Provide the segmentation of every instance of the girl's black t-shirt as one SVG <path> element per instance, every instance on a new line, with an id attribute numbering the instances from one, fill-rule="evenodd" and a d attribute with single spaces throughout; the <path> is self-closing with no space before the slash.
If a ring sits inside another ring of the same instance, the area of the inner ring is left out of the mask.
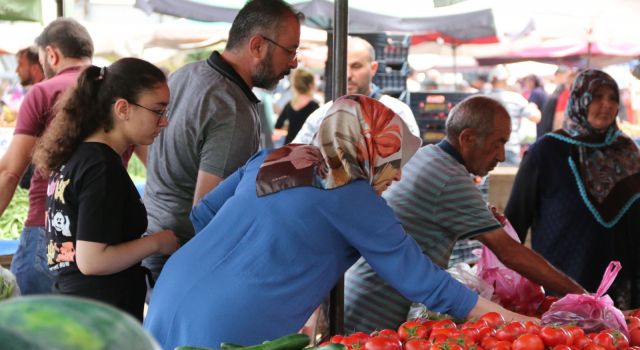
<path id="1" fill-rule="evenodd" d="M 76 240 L 89 241 L 113 245 L 140 238 L 147 228 L 147 220 L 146 211 L 136 188 L 123 165 L 121 156 L 106 144 L 94 142 L 85 142 L 80 144 L 72 156 L 61 169 L 50 177 L 47 191 L 46 228 L 48 239 L 48 263 L 50 270 L 56 272 L 58 284 L 69 282 L 75 285 L 81 283 L 88 287 L 99 288 L 126 285 L 130 278 L 138 278 L 139 264 L 115 274 L 103 276 L 86 276 L 79 271 L 75 261 Z"/>

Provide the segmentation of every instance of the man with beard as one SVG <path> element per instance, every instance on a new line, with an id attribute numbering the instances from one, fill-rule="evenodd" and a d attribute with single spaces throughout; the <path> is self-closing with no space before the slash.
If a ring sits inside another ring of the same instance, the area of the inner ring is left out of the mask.
<path id="1" fill-rule="evenodd" d="M 39 61 L 38 53 L 38 49 L 32 46 L 19 50 L 16 54 L 17 63 L 16 72 L 20 80 L 20 84 L 26 89 L 35 84 L 38 83 L 44 79 L 44 74 L 43 69 Z"/>
<path id="2" fill-rule="evenodd" d="M 38 50 L 34 45 L 20 50 L 16 54 L 17 64 L 16 69 L 16 73 L 19 77 L 21 86 L 24 88 L 25 92 L 33 85 L 40 82 L 44 79 L 44 74 L 43 69 L 39 61 Z M 29 189 L 34 166 L 30 164 L 21 179 L 19 186 L 24 189 Z"/>
<path id="3" fill-rule="evenodd" d="M 11 200 L 22 175 L 30 163 L 33 150 L 37 141 L 55 115 L 54 106 L 60 96 L 76 83 L 77 77 L 83 68 L 90 63 L 93 52 L 93 45 L 91 37 L 85 28 L 73 19 L 59 18 L 50 23 L 35 40 L 38 50 L 39 60 L 43 68 L 45 80 L 32 86 L 22 102 L 12 140 L 7 151 L 0 160 L 0 216 L 4 212 Z M 35 171 L 32 177 L 29 192 L 29 209 L 20 240 L 20 244 L 11 264 L 11 271 L 15 274 L 22 294 L 51 293 L 53 280 L 49 272 L 47 260 L 45 225 L 45 206 L 48 178 Z"/>
<path id="4" fill-rule="evenodd" d="M 281 0 L 255 0 L 249 2 L 240 10 L 231 27 L 226 47 L 222 53 L 214 51 L 208 59 L 187 65 L 171 75 L 169 82 L 171 97 L 168 111 L 170 123 L 149 148 L 144 202 L 148 213 L 148 232 L 157 232 L 158 228 L 173 230 L 183 244 L 195 234 L 189 216 L 192 206 L 244 163 L 258 150 L 260 144 L 259 99 L 250 91 L 254 87 L 273 89 L 279 80 L 297 66 L 297 54 L 300 38 L 300 26 L 303 16 Z M 152 256 L 142 263 L 152 271 L 154 277 L 158 277 L 167 256 Z"/>
<path id="5" fill-rule="evenodd" d="M 456 240 L 468 238 L 477 239 L 491 249 L 504 265 L 550 290 L 560 293 L 584 293 L 585 289 L 555 268 L 538 254 L 511 238 L 495 218 L 472 179 L 471 174 L 484 176 L 505 158 L 505 145 L 509 139 L 511 131 L 510 117 L 506 109 L 496 100 L 482 96 L 474 96 L 462 101 L 452 109 L 446 122 L 446 138 L 439 143 L 422 147 L 403 168 L 401 180 L 391 186 L 383 195 L 405 229 L 419 244 L 424 252 L 439 266 L 446 268 Z M 345 329 L 357 329 L 366 333 L 376 329 L 393 328 L 406 320 L 411 303 L 381 279 L 364 260 L 360 259 L 345 275 Z"/>
<path id="6" fill-rule="evenodd" d="M 403 102 L 393 97 L 383 94 L 377 86 L 371 82 L 378 69 L 378 63 L 375 59 L 375 51 L 372 45 L 364 39 L 357 37 L 349 37 L 347 48 L 347 70 L 346 74 L 347 82 L 347 94 L 361 94 L 378 100 L 399 115 L 407 125 L 411 133 L 419 137 L 421 136 L 419 130 L 416 120 L 410 108 Z M 291 143 L 299 143 L 310 144 L 321 123 L 333 102 L 329 101 L 309 115 L 302 127 Z"/>

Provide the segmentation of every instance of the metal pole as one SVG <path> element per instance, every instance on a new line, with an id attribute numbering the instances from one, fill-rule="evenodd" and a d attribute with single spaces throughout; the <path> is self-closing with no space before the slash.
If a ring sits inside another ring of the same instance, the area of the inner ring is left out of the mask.
<path id="1" fill-rule="evenodd" d="M 57 17 L 64 17 L 64 0 L 56 0 L 56 5 L 57 13 L 56 11 Z"/>
<path id="2" fill-rule="evenodd" d="M 332 96 L 333 101 L 346 94 L 346 63 L 348 15 L 348 0 L 336 0 L 334 4 L 334 22 L 333 49 Z M 344 280 L 342 277 L 331 291 L 329 301 L 329 331 L 331 335 L 340 334 L 344 334 Z"/>
<path id="3" fill-rule="evenodd" d="M 453 64 L 453 73 L 454 77 L 453 81 L 454 85 L 454 91 L 458 91 L 457 80 L 458 67 L 457 66 L 457 52 L 458 44 L 453 43 L 455 44 L 452 44 Z"/>
<path id="4" fill-rule="evenodd" d="M 346 94 L 346 63 L 348 15 L 348 0 L 336 0 L 334 4 L 334 27 L 333 44 L 334 48 L 333 53 L 333 61 L 332 84 L 333 82 L 332 99 L 334 100 Z"/>

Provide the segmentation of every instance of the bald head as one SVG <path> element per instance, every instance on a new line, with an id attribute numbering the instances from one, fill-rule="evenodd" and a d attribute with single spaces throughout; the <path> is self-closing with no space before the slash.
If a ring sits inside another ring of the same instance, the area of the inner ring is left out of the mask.
<path id="1" fill-rule="evenodd" d="M 372 45 L 364 39 L 357 37 L 349 37 L 347 48 L 347 92 L 350 94 L 361 94 L 367 96 L 371 95 L 371 86 L 372 80 L 378 68 L 378 64 L 375 60 L 375 51 Z"/>

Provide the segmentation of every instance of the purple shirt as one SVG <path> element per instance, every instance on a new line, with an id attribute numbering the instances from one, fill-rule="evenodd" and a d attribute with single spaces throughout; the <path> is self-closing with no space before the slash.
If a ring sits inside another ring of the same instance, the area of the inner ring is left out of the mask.
<path id="1" fill-rule="evenodd" d="M 54 116 L 54 106 L 60 96 L 69 88 L 75 86 L 79 74 L 84 66 L 74 66 L 63 70 L 53 77 L 36 84 L 30 88 L 21 105 L 16 127 L 14 131 L 14 135 L 22 134 L 36 137 L 40 137 Z M 36 170 L 34 170 L 29 191 L 29 206 L 28 215 L 24 226 L 45 226 L 45 210 L 46 194 L 48 178 L 44 177 Z"/>

